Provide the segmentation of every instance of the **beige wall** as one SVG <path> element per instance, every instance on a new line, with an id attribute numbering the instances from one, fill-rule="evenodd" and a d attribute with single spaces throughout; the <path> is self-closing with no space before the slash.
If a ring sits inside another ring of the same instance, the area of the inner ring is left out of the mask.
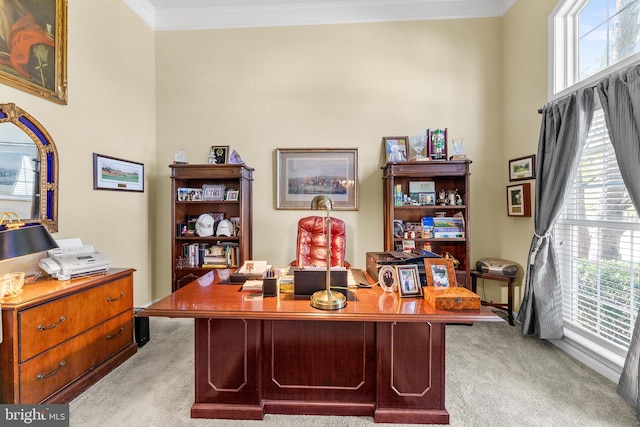
<path id="1" fill-rule="evenodd" d="M 335 213 L 347 223 L 347 258 L 354 266 L 365 267 L 365 252 L 382 250 L 382 221 L 381 140 L 383 136 L 410 135 L 432 127 L 448 127 L 450 137 L 465 137 L 466 150 L 472 160 L 472 258 L 499 254 L 501 241 L 495 237 L 495 218 L 501 210 L 485 195 L 503 182 L 495 173 L 495 166 L 507 173 L 501 162 L 501 74 L 499 46 L 500 18 L 482 19 L 176 32 L 161 32 L 156 35 L 158 130 L 158 175 L 156 268 L 157 282 L 154 296 L 161 296 L 170 292 L 170 191 L 169 166 L 177 149 L 185 148 L 190 163 L 206 163 L 209 146 L 227 144 L 238 151 L 249 166 L 255 168 L 254 197 L 254 259 L 265 259 L 276 265 L 286 265 L 294 258 L 297 219 L 311 212 L 275 210 L 275 167 L 274 152 L 275 148 L 355 147 L 359 149 L 360 210 Z"/>
<path id="2" fill-rule="evenodd" d="M 54 234 L 55 239 L 78 237 L 111 257 L 115 266 L 136 268 L 134 298 L 136 306 L 151 301 L 152 246 L 153 204 L 156 147 L 155 120 L 154 33 L 122 1 L 104 0 L 70 0 L 68 10 L 68 105 L 62 106 L 4 85 L 0 85 L 0 102 L 14 102 L 33 116 L 49 131 L 58 149 L 60 166 L 59 232 Z M 134 193 L 92 190 L 92 152 L 145 163 L 145 193 Z M 26 264 L 24 269 L 37 271 L 37 261 L 42 254 L 10 262 L 0 263 L 0 273 L 11 271 L 21 264 Z"/>

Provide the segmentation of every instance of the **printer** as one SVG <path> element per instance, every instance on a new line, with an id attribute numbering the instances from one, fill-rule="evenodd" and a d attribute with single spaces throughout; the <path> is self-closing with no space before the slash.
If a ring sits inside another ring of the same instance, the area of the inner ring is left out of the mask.
<path id="1" fill-rule="evenodd" d="M 103 254 L 95 250 L 92 245 L 79 245 L 77 246 L 63 246 L 47 251 L 49 257 L 40 260 L 39 265 L 46 273 L 61 280 L 67 280 L 78 277 L 91 275 L 99 273 L 103 273 L 110 269 L 112 265 L 112 261 Z"/>

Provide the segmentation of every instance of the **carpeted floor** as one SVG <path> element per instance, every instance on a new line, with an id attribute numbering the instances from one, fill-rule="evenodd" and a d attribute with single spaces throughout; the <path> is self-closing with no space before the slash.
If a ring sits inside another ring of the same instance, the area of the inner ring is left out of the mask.
<path id="1" fill-rule="evenodd" d="M 450 426 L 640 426 L 635 416 L 635 409 L 615 393 L 616 385 L 573 359 L 550 343 L 521 335 L 518 326 L 512 327 L 505 323 L 481 323 L 471 326 L 447 326 L 447 373 L 446 406 L 450 412 Z M 193 319 L 150 318 L 151 340 L 138 353 L 70 403 L 70 426 L 75 427 L 195 427 L 211 426 L 232 427 L 290 427 L 311 426 L 334 427 L 370 427 L 375 425 L 370 417 L 294 416 L 266 415 L 263 421 L 242 421 L 191 419 L 189 415 L 193 397 Z M 392 427 L 402 424 L 380 424 Z"/>

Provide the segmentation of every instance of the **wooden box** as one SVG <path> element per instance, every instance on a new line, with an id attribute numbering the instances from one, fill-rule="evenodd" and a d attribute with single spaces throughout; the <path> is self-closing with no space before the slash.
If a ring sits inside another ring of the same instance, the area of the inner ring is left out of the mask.
<path id="1" fill-rule="evenodd" d="M 431 305 L 437 309 L 446 310 L 479 310 L 481 305 L 481 301 L 479 296 L 466 288 L 462 287 L 436 288 L 432 286 L 425 286 L 423 289 L 424 297 L 429 303 Z"/>

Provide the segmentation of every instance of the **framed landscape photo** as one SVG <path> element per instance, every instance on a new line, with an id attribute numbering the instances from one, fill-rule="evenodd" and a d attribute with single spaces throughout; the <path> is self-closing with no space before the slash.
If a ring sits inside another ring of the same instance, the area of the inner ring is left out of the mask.
<path id="1" fill-rule="evenodd" d="M 514 159 L 509 161 L 509 180 L 513 181 L 535 179 L 535 155 L 531 155 L 523 157 Z"/>
<path id="2" fill-rule="evenodd" d="M 386 155 L 386 163 L 392 162 L 407 161 L 408 141 L 408 136 L 394 136 L 390 137 L 383 137 L 382 139 Z"/>
<path id="3" fill-rule="evenodd" d="M 315 196 L 324 195 L 332 199 L 332 210 L 358 210 L 358 148 L 341 149 L 336 147 L 327 149 L 276 149 L 276 181 L 277 185 L 276 196 L 276 209 L 287 209 L 310 210 L 311 201 Z"/>
<path id="4" fill-rule="evenodd" d="M 93 153 L 93 186 L 94 190 L 110 190 L 131 191 L 144 192 L 144 164 Z"/>
<path id="5" fill-rule="evenodd" d="M 417 265 L 404 265 L 400 266 L 396 266 L 398 284 L 401 297 L 409 297 L 422 296 L 422 287 L 419 278 L 419 274 Z"/>
<path id="6" fill-rule="evenodd" d="M 507 186 L 507 202 L 508 216 L 512 216 L 531 217 L 531 206 L 530 183 L 524 183 L 517 185 Z"/>
<path id="7" fill-rule="evenodd" d="M 4 47 L 0 56 L 0 82 L 59 104 L 67 104 L 67 0 L 57 0 L 35 1 L 15 0 L 1 3 L 0 10 L 0 25 L 5 31 L 0 37 L 3 42 Z"/>
<path id="8" fill-rule="evenodd" d="M 428 286 L 432 286 L 436 288 L 445 288 L 457 286 L 457 282 L 455 272 L 453 261 L 451 259 L 441 258 L 425 258 L 424 260 L 426 280 Z"/>
<path id="9" fill-rule="evenodd" d="M 209 164 L 227 164 L 229 157 L 229 146 L 211 146 L 208 161 Z"/>

